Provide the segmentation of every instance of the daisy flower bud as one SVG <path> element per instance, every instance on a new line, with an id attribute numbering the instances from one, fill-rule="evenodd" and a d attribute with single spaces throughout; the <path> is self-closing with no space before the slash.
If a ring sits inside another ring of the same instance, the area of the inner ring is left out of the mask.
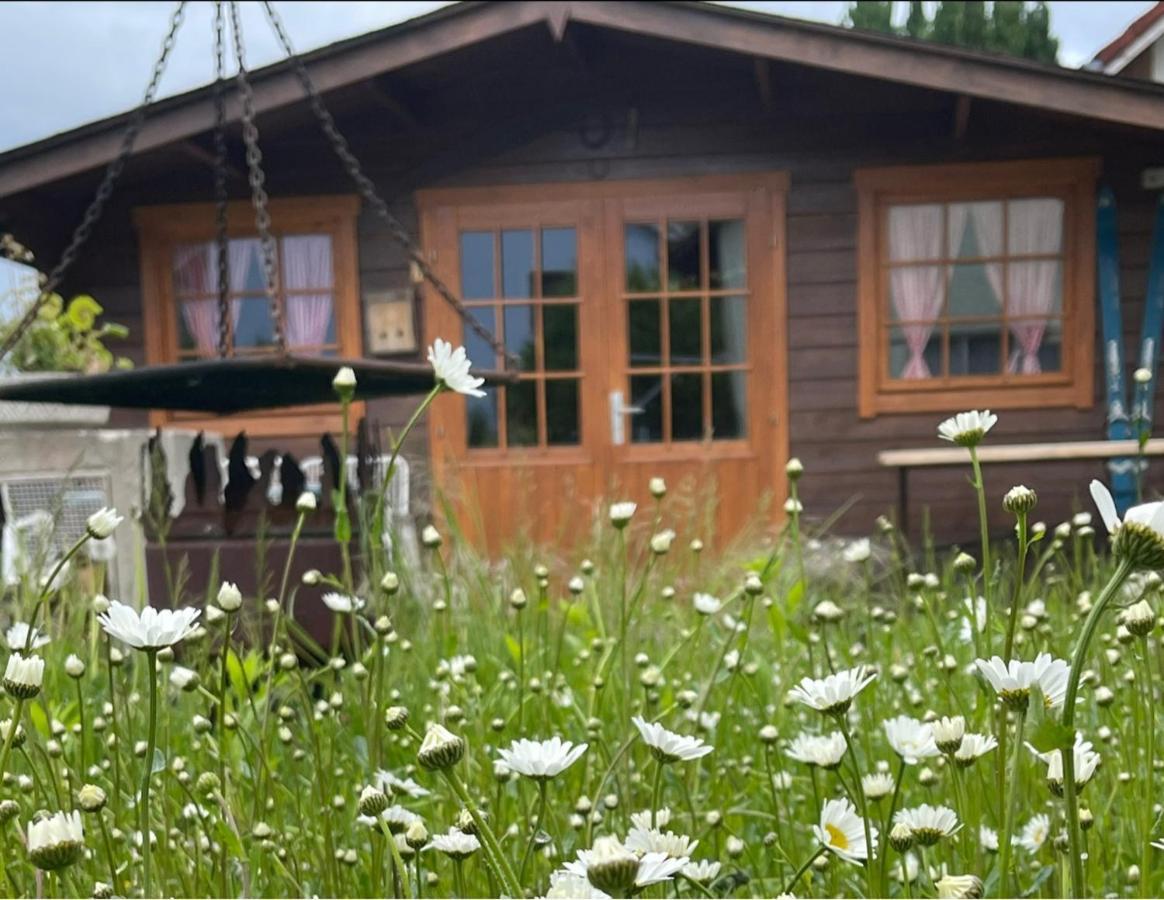
<path id="1" fill-rule="evenodd" d="M 89 516 L 86 525 L 86 530 L 90 537 L 96 540 L 103 540 L 111 536 L 124 519 L 118 515 L 116 509 L 103 507 Z"/>
<path id="2" fill-rule="evenodd" d="M 586 875 L 592 886 L 614 897 L 629 896 L 633 891 L 638 876 L 640 863 L 639 859 L 616 838 L 611 836 L 604 836 L 597 839 L 587 856 Z"/>
<path id="3" fill-rule="evenodd" d="M 303 573 L 301 580 L 304 585 L 311 586 L 318 585 L 322 579 L 322 574 L 319 570 L 311 569 Z"/>
<path id="4" fill-rule="evenodd" d="M 417 820 L 411 823 L 405 831 L 405 840 L 408 846 L 415 851 L 422 849 L 429 842 L 429 834 L 425 826 L 422 821 Z"/>
<path id="5" fill-rule="evenodd" d="M 1146 599 L 1142 599 L 1124 610 L 1119 617 L 1120 624 L 1126 628 L 1130 634 L 1137 636 L 1145 636 L 1151 632 L 1155 625 L 1155 615 L 1151 606 Z"/>
<path id="6" fill-rule="evenodd" d="M 422 531 L 421 538 L 422 545 L 429 549 L 436 549 L 442 544 L 442 537 L 439 532 L 433 525 L 430 524 L 425 526 Z"/>
<path id="7" fill-rule="evenodd" d="M 242 595 L 236 584 L 224 581 L 219 590 L 217 596 L 217 604 L 224 612 L 234 612 L 240 609 L 242 605 Z"/>
<path id="8" fill-rule="evenodd" d="M 1135 370 L 1133 374 L 1133 378 L 1136 384 L 1141 385 L 1147 385 L 1152 379 L 1152 372 L 1149 368 L 1141 367 Z"/>
<path id="9" fill-rule="evenodd" d="M 92 813 L 100 811 L 105 805 L 107 801 L 107 796 L 104 790 L 98 786 L 93 784 L 85 784 L 80 789 L 77 796 L 79 805 L 84 811 Z"/>
<path id="10" fill-rule="evenodd" d="M 629 501 L 623 501 L 612 504 L 609 509 L 609 516 L 611 524 L 618 529 L 622 529 L 626 527 L 637 510 L 637 504 Z"/>
<path id="11" fill-rule="evenodd" d="M 524 591 L 519 587 L 513 590 L 509 597 L 509 603 L 512 608 L 519 610 L 523 609 L 528 604 L 528 600 Z"/>
<path id="12" fill-rule="evenodd" d="M 380 586 L 383 591 L 390 596 L 394 595 L 398 591 L 400 584 L 398 574 L 392 571 L 387 571 L 380 580 Z"/>
<path id="13" fill-rule="evenodd" d="M 394 731 L 404 728 L 409 718 L 409 713 L 407 708 L 402 706 L 392 706 L 385 710 L 385 726 Z"/>
<path id="14" fill-rule="evenodd" d="M 357 382 L 355 374 L 351 367 L 345 366 L 340 368 L 334 377 L 332 383 L 333 389 L 342 401 L 346 402 L 351 400 L 354 394 Z"/>
<path id="15" fill-rule="evenodd" d="M 663 555 L 669 552 L 676 535 L 674 531 L 670 529 L 666 529 L 653 535 L 650 541 L 650 547 L 653 553 L 657 555 Z"/>
<path id="16" fill-rule="evenodd" d="M 84 675 L 86 668 L 84 661 L 74 654 L 70 654 L 67 658 L 64 667 L 67 675 L 72 678 L 77 679 Z"/>
<path id="17" fill-rule="evenodd" d="M 796 457 L 792 457 L 787 462 L 785 468 L 787 477 L 792 481 L 798 481 L 804 472 L 804 467 L 801 461 Z"/>
<path id="18" fill-rule="evenodd" d="M 584 580 L 579 576 L 574 576 L 567 582 L 567 589 L 571 594 L 576 595 L 583 593 L 585 586 Z"/>
<path id="19" fill-rule="evenodd" d="M 1016 515 L 1029 513 L 1037 503 L 1037 496 L 1034 490 L 1022 485 L 1011 488 L 1004 496 L 1003 503 L 1005 511 Z"/>
<path id="20" fill-rule="evenodd" d="M 951 900 L 975 900 L 982 897 L 984 888 L 982 880 L 974 875 L 958 875 L 946 874 L 934 883 L 938 898 L 951 898 Z"/>
<path id="21" fill-rule="evenodd" d="M 899 853 L 903 853 L 912 847 L 913 843 L 913 836 L 912 831 L 909 825 L 903 822 L 897 822 L 890 831 L 888 841 L 891 847 Z"/>
<path id="22" fill-rule="evenodd" d="M 429 770 L 442 770 L 452 767 L 462 758 L 465 748 L 464 740 L 450 732 L 440 724 L 432 724 L 427 731 L 417 754 L 417 760 L 422 767 Z"/>
<path id="23" fill-rule="evenodd" d="M 754 573 L 749 573 L 745 578 L 743 586 L 746 593 L 752 596 L 756 596 L 763 592 L 763 584 L 758 574 Z"/>
<path id="24" fill-rule="evenodd" d="M 942 753 L 953 754 L 960 750 L 965 732 L 965 720 L 961 715 L 953 717 L 944 717 L 932 723 L 932 729 L 935 742 L 938 748 Z"/>
<path id="25" fill-rule="evenodd" d="M 969 554 L 961 551 L 955 558 L 952 565 L 955 570 L 962 574 L 969 574 L 974 572 L 977 567 L 977 561 Z"/>
<path id="26" fill-rule="evenodd" d="M 368 785 L 363 788 L 360 796 L 358 805 L 361 815 L 372 817 L 378 816 L 389 806 L 389 799 L 383 790 L 372 785 Z"/>
<path id="27" fill-rule="evenodd" d="M 664 478 L 656 476 L 651 478 L 648 484 L 648 488 L 651 495 L 657 499 L 661 499 L 666 495 L 667 487 Z"/>

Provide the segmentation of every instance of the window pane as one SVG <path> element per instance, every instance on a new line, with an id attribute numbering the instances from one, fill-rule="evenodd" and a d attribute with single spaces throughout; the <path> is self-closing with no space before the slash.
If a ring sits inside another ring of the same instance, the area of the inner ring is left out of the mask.
<path id="1" fill-rule="evenodd" d="M 261 244 L 256 238 L 230 240 L 228 248 L 228 259 L 229 281 L 231 293 L 266 293 L 267 286 L 262 267 Z M 211 290 L 217 292 L 217 272 L 211 275 Z M 212 250 L 212 259 L 216 259 Z"/>
<path id="2" fill-rule="evenodd" d="M 700 227 L 698 222 L 669 222 L 667 232 L 668 272 L 668 290 L 693 290 L 700 288 L 700 268 L 701 264 L 700 245 Z"/>
<path id="3" fill-rule="evenodd" d="M 483 386 L 486 396 L 482 398 L 466 397 L 467 435 L 467 443 L 469 448 L 489 448 L 498 446 L 498 409 L 497 388 Z"/>
<path id="4" fill-rule="evenodd" d="M 630 405 L 643 411 L 628 416 L 626 425 L 631 443 L 657 443 L 663 441 L 662 390 L 662 375 L 646 375 L 630 377 Z"/>
<path id="5" fill-rule="evenodd" d="M 549 379 L 545 381 L 547 441 L 549 445 L 575 445 L 579 443 L 579 418 L 578 381 L 574 379 Z"/>
<path id="6" fill-rule="evenodd" d="M 626 289 L 630 292 L 641 292 L 654 291 L 660 289 L 659 258 L 659 227 L 651 222 L 645 224 L 627 224 L 625 228 L 625 251 Z"/>
<path id="7" fill-rule="evenodd" d="M 292 291 L 325 288 L 330 290 L 333 284 L 332 245 L 330 235 L 290 235 L 282 238 L 280 242 L 281 265 L 284 290 Z"/>
<path id="8" fill-rule="evenodd" d="M 542 307 L 544 343 L 545 369 L 549 371 L 576 370 L 578 366 L 577 347 L 577 307 L 571 303 L 567 305 L 546 305 Z"/>
<path id="9" fill-rule="evenodd" d="M 697 365 L 702 362 L 701 339 L 701 302 L 697 297 L 696 298 L 672 299 L 669 303 L 670 364 L 675 365 Z"/>
<path id="10" fill-rule="evenodd" d="M 1061 354 L 1062 324 L 1059 319 L 1021 319 L 1010 321 L 1010 347 L 1007 371 L 1012 374 L 1036 375 L 1047 372 L 1057 372 L 1061 370 Z"/>
<path id="11" fill-rule="evenodd" d="M 1001 309 L 1002 265 L 997 263 L 985 264 L 963 264 L 951 266 L 948 271 L 948 297 L 949 313 L 950 317 L 998 316 Z"/>
<path id="12" fill-rule="evenodd" d="M 745 232 L 743 220 L 709 221 L 709 281 L 711 289 L 743 288 L 746 284 L 746 273 Z"/>
<path id="13" fill-rule="evenodd" d="M 1062 237 L 1063 201 L 1053 198 L 1033 198 L 1009 201 L 1007 208 L 1007 241 L 1009 255 L 1037 254 L 1057 254 L 1061 251 Z"/>
<path id="14" fill-rule="evenodd" d="M 888 217 L 888 236 L 891 261 L 931 260 L 940 258 L 942 253 L 943 206 L 937 204 L 901 205 L 890 207 Z"/>
<path id="15" fill-rule="evenodd" d="M 1007 267 L 1007 303 L 1008 315 L 1012 317 L 1041 316 L 1058 314 L 1061 309 L 1061 267 L 1059 261 L 1034 261 L 1030 262 L 1010 262 Z"/>
<path id="16" fill-rule="evenodd" d="M 937 266 L 899 266 L 891 269 L 889 280 L 892 321 L 935 321 L 941 313 L 944 302 L 946 270 Z"/>
<path id="17" fill-rule="evenodd" d="M 494 297 L 494 263 L 493 234 L 489 232 L 462 232 L 460 238 L 460 257 L 461 289 L 462 299 L 484 299 Z"/>
<path id="18" fill-rule="evenodd" d="M 576 237 L 575 228 L 544 228 L 542 232 L 541 265 L 542 297 L 569 297 L 577 295 L 577 258 Z"/>
<path id="19" fill-rule="evenodd" d="M 949 343 L 949 374 L 953 376 L 966 375 L 998 375 L 1001 371 L 1001 324 L 997 322 L 971 322 L 950 324 Z"/>
<path id="20" fill-rule="evenodd" d="M 941 350 L 940 331 L 925 325 L 899 325 L 891 328 L 890 333 L 889 360 L 890 376 L 895 379 L 916 380 L 928 378 L 941 374 Z"/>
<path id="21" fill-rule="evenodd" d="M 473 329 L 467 325 L 463 326 L 464 343 L 468 358 L 475 369 L 498 369 L 496 354 L 491 344 Z M 491 334 L 497 335 L 494 307 L 468 307 L 468 314 L 477 321 Z"/>
<path id="22" fill-rule="evenodd" d="M 505 386 L 507 425 L 506 431 L 508 446 L 534 446 L 538 444 L 537 425 L 536 394 L 537 381 L 526 380 Z"/>
<path id="23" fill-rule="evenodd" d="M 711 375 L 713 439 L 729 439 L 745 437 L 747 432 L 747 373 L 740 371 L 716 372 Z"/>
<path id="24" fill-rule="evenodd" d="M 520 370 L 525 371 L 536 370 L 536 341 L 534 315 L 536 307 L 525 305 L 504 307 L 504 318 L 505 345 L 508 352 L 520 359 Z"/>
<path id="25" fill-rule="evenodd" d="M 242 348 L 271 346 L 274 342 L 274 335 L 269 302 L 266 297 L 245 297 L 232 302 L 232 306 L 237 310 L 237 319 L 234 326 L 234 345 L 236 349 Z"/>
<path id="26" fill-rule="evenodd" d="M 218 301 L 214 299 L 195 299 L 179 301 L 179 346 L 181 350 L 198 350 L 202 355 L 217 354 L 219 339 L 219 322 Z M 237 307 L 237 302 L 233 302 L 232 306 Z"/>
<path id="27" fill-rule="evenodd" d="M 950 204 L 947 208 L 948 242 L 948 255 L 953 258 L 998 257 L 1002 254 L 1003 221 L 1001 200 L 984 202 Z"/>
<path id="28" fill-rule="evenodd" d="M 746 299 L 740 295 L 729 297 L 714 297 L 710 299 L 710 325 L 711 359 L 714 364 L 741 363 L 746 361 L 748 325 L 746 315 Z"/>
<path id="29" fill-rule="evenodd" d="M 702 410 L 703 382 L 703 375 L 699 373 L 677 373 L 671 375 L 671 435 L 673 441 L 689 441 L 703 439 L 703 414 Z"/>
<path id="30" fill-rule="evenodd" d="M 509 298 L 527 298 L 533 296 L 534 253 L 532 232 L 528 230 L 508 230 L 501 233 L 502 266 L 502 296 Z"/>
<path id="31" fill-rule="evenodd" d="M 634 367 L 658 366 L 662 364 L 661 352 L 661 332 L 659 310 L 659 302 L 655 300 L 636 300 L 628 302 L 629 366 Z"/>

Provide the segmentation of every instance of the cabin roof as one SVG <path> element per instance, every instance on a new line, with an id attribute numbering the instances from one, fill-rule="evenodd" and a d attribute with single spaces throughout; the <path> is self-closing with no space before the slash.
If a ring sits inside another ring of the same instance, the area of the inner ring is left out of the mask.
<path id="1" fill-rule="evenodd" d="M 720 4 L 682 0 L 619 2 L 600 0 L 493 2 L 467 0 L 419 17 L 302 54 L 320 91 L 327 92 L 529 27 L 546 26 L 554 40 L 562 41 L 574 23 L 853 75 L 954 93 L 970 98 L 1005 99 L 1010 103 L 1097 121 L 1164 131 L 1164 85 L 1034 62 L 1024 59 L 728 7 Z M 132 111 L 128 111 L 0 153 L 0 197 L 8 196 L 103 166 L 116 156 Z M 214 127 L 213 84 L 156 102 L 136 142 L 136 154 L 208 131 Z M 251 72 L 256 109 L 260 114 L 303 101 L 303 94 L 291 65 L 285 60 Z M 240 108 L 236 97 L 227 99 L 227 121 L 238 121 Z"/>
<path id="2" fill-rule="evenodd" d="M 1090 67 L 1108 74 L 1117 74 L 1157 40 L 1164 36 L 1164 2 L 1157 2 L 1129 25 L 1121 34 L 1098 51 L 1092 59 Z"/>

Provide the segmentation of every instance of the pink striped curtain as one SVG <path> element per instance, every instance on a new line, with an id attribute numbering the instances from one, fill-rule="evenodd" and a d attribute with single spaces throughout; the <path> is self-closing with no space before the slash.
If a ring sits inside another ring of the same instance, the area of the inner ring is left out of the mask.
<path id="1" fill-rule="evenodd" d="M 1047 317 L 1055 313 L 1058 302 L 1057 279 L 1059 264 L 1057 260 L 1009 261 L 1007 274 L 1008 314 L 1015 346 L 1008 361 L 1008 372 L 1038 375 L 1042 370 L 1038 355 L 1047 327 Z M 1013 255 L 1057 254 L 1061 252 L 1063 207 L 1062 201 L 1051 197 L 1011 201 L 1008 206 L 1008 254 Z"/>
<path id="2" fill-rule="evenodd" d="M 333 310 L 333 269 L 330 237 L 326 235 L 299 235 L 282 238 L 283 287 L 287 294 L 287 338 L 290 346 L 315 347 L 326 343 Z"/>
<path id="3" fill-rule="evenodd" d="M 910 357 L 898 378 L 916 380 L 932 377 L 924 356 L 925 350 L 939 318 L 944 301 L 944 284 L 941 268 L 935 265 L 899 265 L 891 268 L 890 283 L 893 308 L 906 342 Z M 890 259 L 894 262 L 922 262 L 939 258 L 941 254 L 942 228 L 942 206 L 935 204 L 891 207 L 889 211 L 889 239 Z"/>
<path id="4" fill-rule="evenodd" d="M 175 251 L 172 274 L 183 322 L 199 353 L 205 355 L 217 354 L 219 321 L 217 294 L 218 248 L 214 242 L 199 244 L 178 246 Z M 257 240 L 229 241 L 228 260 L 231 293 L 239 293 L 245 288 L 251 258 L 257 247 Z M 231 300 L 232 327 L 237 328 L 241 307 L 238 300 Z"/>

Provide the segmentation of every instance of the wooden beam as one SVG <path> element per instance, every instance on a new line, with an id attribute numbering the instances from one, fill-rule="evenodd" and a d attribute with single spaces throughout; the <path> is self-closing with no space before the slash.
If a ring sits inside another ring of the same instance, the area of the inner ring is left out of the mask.
<path id="1" fill-rule="evenodd" d="M 1140 451 L 1136 440 L 1110 441 L 1106 440 L 1004 445 L 983 445 L 976 450 L 981 463 L 1041 462 L 1104 459 L 1136 456 Z M 886 467 L 904 467 L 908 468 L 965 465 L 970 457 L 965 448 L 941 448 L 889 450 L 878 452 L 877 459 L 879 465 Z M 1164 438 L 1148 440 L 1142 453 L 1147 456 L 1164 456 Z"/>
<path id="2" fill-rule="evenodd" d="M 408 129 L 417 130 L 423 127 L 422 120 L 413 107 L 401 94 L 400 90 L 390 85 L 384 76 L 369 79 L 363 83 L 365 93 L 375 105 L 390 113 L 403 123 Z"/>
<path id="3" fill-rule="evenodd" d="M 966 135 L 971 108 L 972 101 L 970 97 L 964 94 L 960 94 L 957 98 L 955 103 L 953 129 L 955 141 L 962 142 Z"/>
<path id="4" fill-rule="evenodd" d="M 753 59 L 753 75 L 762 108 L 765 114 L 769 116 L 773 115 L 774 107 L 771 79 L 771 60 L 757 57 Z"/>
<path id="5" fill-rule="evenodd" d="M 216 161 L 215 154 L 194 140 L 190 139 L 179 142 L 175 147 L 180 153 L 197 162 L 213 168 Z M 224 168 L 228 178 L 242 181 L 245 177 L 243 171 L 230 161 L 228 149 L 227 157 Z"/>

